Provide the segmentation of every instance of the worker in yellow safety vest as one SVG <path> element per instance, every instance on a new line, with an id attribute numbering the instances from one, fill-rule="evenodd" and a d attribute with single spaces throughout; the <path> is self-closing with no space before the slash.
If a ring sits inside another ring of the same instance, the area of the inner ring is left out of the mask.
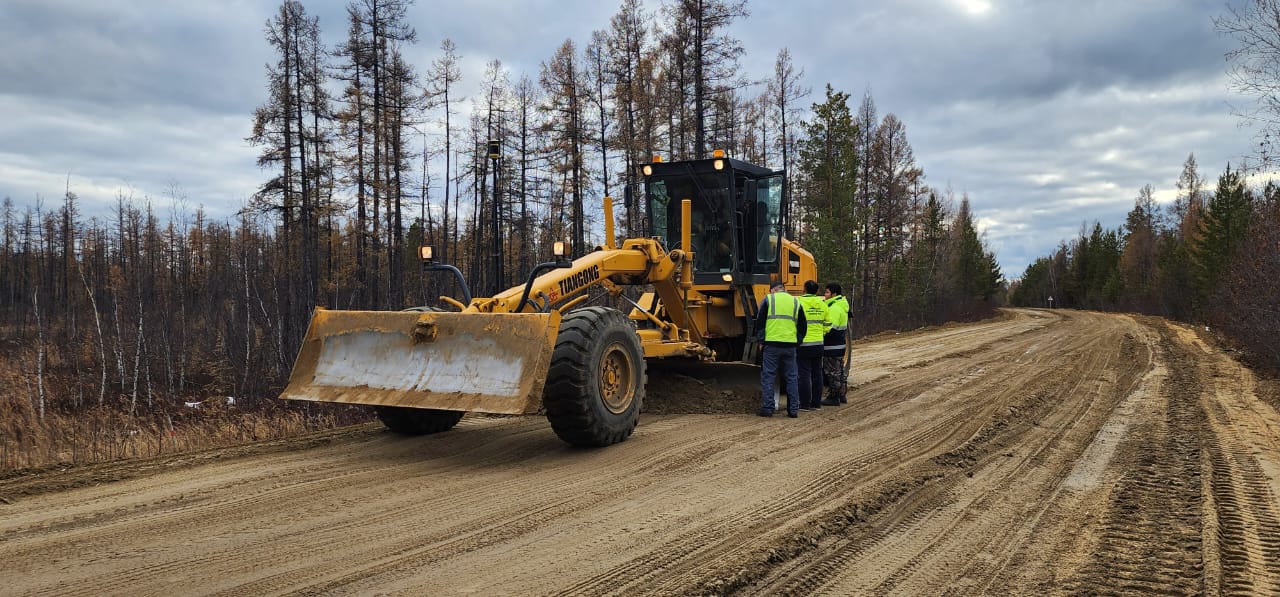
<path id="1" fill-rule="evenodd" d="M 814 279 L 804 282 L 805 294 L 798 298 L 808 324 L 807 329 L 797 348 L 797 362 L 799 374 L 799 390 L 801 397 L 801 408 L 805 410 L 818 410 L 822 399 L 823 379 L 824 336 L 830 324 L 828 320 L 828 309 L 822 297 L 816 296 L 820 285 Z"/>
<path id="2" fill-rule="evenodd" d="M 762 388 L 760 417 L 772 417 L 778 406 L 776 392 L 779 367 L 784 375 L 788 399 L 788 417 L 797 418 L 800 406 L 796 360 L 796 348 L 799 341 L 807 333 L 807 320 L 798 300 L 787 292 L 783 282 L 775 281 L 759 307 L 755 327 L 763 337 L 761 384 Z"/>
<path id="3" fill-rule="evenodd" d="M 848 329 L 850 306 L 843 294 L 841 285 L 829 282 L 824 293 L 829 325 L 824 337 L 823 372 L 827 389 L 827 397 L 820 404 L 832 406 L 847 403 L 847 386 L 848 364 L 847 360 L 848 340 Z"/>

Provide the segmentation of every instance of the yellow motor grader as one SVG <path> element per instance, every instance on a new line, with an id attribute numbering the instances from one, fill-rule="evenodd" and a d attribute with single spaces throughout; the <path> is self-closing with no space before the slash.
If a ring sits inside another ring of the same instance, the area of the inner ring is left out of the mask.
<path id="1" fill-rule="evenodd" d="M 431 247 L 421 248 L 429 269 L 451 271 L 459 281 L 464 300 L 439 297 L 457 312 L 421 307 L 404 311 L 355 311 L 316 309 L 282 399 L 372 405 L 388 429 L 409 435 L 450 430 L 466 412 L 528 415 L 543 411 L 557 435 L 572 445 L 603 446 L 626 440 L 637 424 L 645 392 L 646 359 L 756 362 L 758 349 L 753 328 L 758 306 L 772 281 L 782 279 L 790 291 L 799 293 L 805 280 L 818 279 L 813 255 L 783 236 L 783 173 L 727 158 L 718 150 L 712 158 L 669 162 L 658 160 L 644 166 L 648 236 L 615 243 L 611 199 L 604 198 L 605 241 L 589 254 L 571 261 L 564 258 L 564 243 L 556 243 L 556 261 L 538 265 L 524 284 L 490 297 L 472 298 L 460 271 L 449 265 L 431 263 Z M 631 306 L 628 312 L 600 306 L 581 306 L 592 288 L 602 288 Z M 629 286 L 646 286 L 638 301 L 623 291 Z"/>

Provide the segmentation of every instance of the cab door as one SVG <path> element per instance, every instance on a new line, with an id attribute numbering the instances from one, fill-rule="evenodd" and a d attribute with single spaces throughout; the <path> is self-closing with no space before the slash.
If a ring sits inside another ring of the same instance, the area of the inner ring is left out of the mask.
<path id="1" fill-rule="evenodd" d="M 781 172 L 770 176 L 754 180 L 749 183 L 746 195 L 754 200 L 746 209 L 744 231 L 748 270 L 753 276 L 778 274 L 781 257 L 784 177 Z M 766 279 L 760 283 L 767 283 Z"/>

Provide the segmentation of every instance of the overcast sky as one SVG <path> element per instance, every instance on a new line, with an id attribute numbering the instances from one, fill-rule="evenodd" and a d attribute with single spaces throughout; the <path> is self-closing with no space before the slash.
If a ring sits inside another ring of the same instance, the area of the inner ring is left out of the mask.
<path id="1" fill-rule="evenodd" d="M 788 47 L 812 94 L 805 102 L 821 101 L 825 84 L 852 95 L 851 110 L 870 91 L 881 117 L 893 112 L 903 123 L 928 185 L 966 195 L 1007 277 L 1019 277 L 1028 263 L 1076 235 L 1083 223 L 1119 227 L 1143 184 L 1152 184 L 1158 201 L 1171 202 L 1183 163 L 1194 152 L 1209 189 L 1228 163 L 1237 164 L 1252 144 L 1252 132 L 1239 127 L 1230 107 L 1244 102 L 1227 90 L 1224 55 L 1234 42 L 1215 33 L 1211 19 L 1225 12 L 1225 0 L 862 0 L 855 2 L 754 0 L 730 32 L 747 50 L 741 62 L 745 75 L 759 79 L 770 76 L 779 48 Z M 103 216 L 119 194 L 152 201 L 163 218 L 177 197 L 188 211 L 200 205 L 214 218 L 230 217 L 269 175 L 255 167 L 256 150 L 247 144 L 253 110 L 265 101 L 264 66 L 274 58 L 262 32 L 279 3 L 247 0 L 1 0 L 0 5 L 0 194 L 24 208 L 40 199 L 54 208 L 68 187 L 80 197 L 84 214 Z M 536 78 L 539 67 L 566 38 L 583 47 L 594 29 L 604 29 L 620 4 L 604 0 L 421 0 L 409 13 L 419 41 L 405 53 L 420 73 L 428 69 L 443 38 L 453 39 L 463 60 L 463 93 L 481 78 L 486 61 L 499 58 L 516 80 L 524 73 Z M 331 46 L 346 32 L 344 0 L 303 0 Z"/>

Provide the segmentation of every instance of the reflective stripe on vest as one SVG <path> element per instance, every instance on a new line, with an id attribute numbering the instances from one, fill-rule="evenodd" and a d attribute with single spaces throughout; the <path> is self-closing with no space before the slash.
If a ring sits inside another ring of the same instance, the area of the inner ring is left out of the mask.
<path id="1" fill-rule="evenodd" d="M 827 318 L 828 310 L 823 300 L 815 295 L 807 294 L 799 297 L 798 301 L 805 311 L 807 323 L 806 334 L 799 346 L 822 346 L 828 323 Z"/>
<path id="2" fill-rule="evenodd" d="M 765 341 L 782 342 L 792 343 L 797 341 L 797 327 L 800 306 L 798 301 L 789 293 L 777 292 L 769 295 L 767 300 L 769 304 L 766 321 L 765 332 Z"/>
<path id="3" fill-rule="evenodd" d="M 842 356 L 846 349 L 849 314 L 849 305 L 844 295 L 838 295 L 826 300 L 826 304 L 829 310 L 829 319 L 832 325 L 829 331 L 824 338 L 824 356 Z"/>

